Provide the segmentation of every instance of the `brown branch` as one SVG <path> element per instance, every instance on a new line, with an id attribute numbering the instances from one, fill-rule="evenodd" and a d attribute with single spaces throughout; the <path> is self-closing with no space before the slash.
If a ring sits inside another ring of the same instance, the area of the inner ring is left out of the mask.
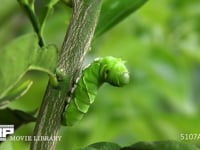
<path id="1" fill-rule="evenodd" d="M 58 68 L 62 71 L 63 74 L 69 77 L 66 83 L 66 80 L 60 81 L 60 88 L 58 89 L 53 88 L 49 83 L 42 103 L 34 131 L 34 136 L 49 136 L 47 137 L 57 136 L 60 128 L 61 117 L 64 109 L 64 105 L 67 98 L 67 94 L 70 89 L 72 82 L 77 76 L 81 70 L 82 62 L 86 54 L 90 47 L 93 36 L 96 26 L 101 6 L 101 0 L 73 0 L 73 12 L 71 21 L 69 26 L 68 31 L 65 37 L 61 51 L 58 64 Z M 31 150 L 51 150 L 55 149 L 56 141 L 32 141 L 31 146 Z"/>

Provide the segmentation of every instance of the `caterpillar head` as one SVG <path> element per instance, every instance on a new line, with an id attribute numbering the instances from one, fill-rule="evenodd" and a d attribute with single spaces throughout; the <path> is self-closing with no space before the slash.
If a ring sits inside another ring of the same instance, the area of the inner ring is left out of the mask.
<path id="1" fill-rule="evenodd" d="M 110 56 L 102 58 L 101 63 L 101 76 L 105 82 L 107 82 L 111 84 L 111 85 L 118 86 L 122 86 L 128 83 L 129 81 L 129 73 L 125 65 L 125 62 L 120 59 L 121 58 L 117 58 Z"/>

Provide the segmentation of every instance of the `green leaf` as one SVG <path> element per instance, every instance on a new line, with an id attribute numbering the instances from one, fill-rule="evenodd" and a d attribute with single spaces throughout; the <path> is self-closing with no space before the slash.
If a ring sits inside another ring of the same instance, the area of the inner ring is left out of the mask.
<path id="1" fill-rule="evenodd" d="M 6 97 L 12 98 L 16 97 L 14 95 L 20 94 L 20 91 L 12 91 L 16 94 L 13 95 L 10 91 L 19 81 L 24 75 L 28 70 L 36 70 L 44 72 L 49 74 L 51 78 L 55 78 L 54 72 L 56 67 L 57 61 L 57 57 L 58 55 L 56 46 L 50 45 L 46 47 L 42 48 L 41 49 L 38 45 L 38 40 L 36 35 L 34 34 L 28 34 L 30 35 L 23 36 L 17 39 L 11 43 L 1 50 L 0 51 L 0 58 L 1 62 L 0 67 L 0 77 L 1 75 L 0 84 L 0 100 L 5 100 Z M 10 95 L 9 96 L 9 91 L 12 94 Z"/>
<path id="2" fill-rule="evenodd" d="M 26 123 L 32 122 L 36 120 L 36 119 L 33 115 L 32 113 L 28 113 L 20 110 L 13 110 L 9 108 L 5 108 L 7 109 L 0 109 L 0 124 L 13 124 L 15 125 L 15 129 Z"/>
<path id="3" fill-rule="evenodd" d="M 36 70 L 48 73 L 51 77 L 54 77 L 54 74 L 58 59 L 58 52 L 57 48 L 53 45 L 49 45 L 45 47 L 44 47 L 37 51 L 36 56 L 35 54 L 35 58 L 30 66 L 29 70 Z"/>
<path id="4" fill-rule="evenodd" d="M 103 3 L 100 15 L 99 22 L 96 29 L 95 36 L 96 37 L 100 36 L 102 34 L 111 28 L 124 19 L 129 15 L 135 11 L 139 8 L 146 2 L 149 0 L 107 0 Z"/>
<path id="5" fill-rule="evenodd" d="M 151 150 L 199 150 L 199 148 L 198 148 L 194 145 L 190 144 L 177 141 L 158 141 L 154 142 L 139 142 L 129 147 L 125 147 L 120 150 L 148 150 L 146 149 Z"/>
<path id="6" fill-rule="evenodd" d="M 5 96 L 8 92 L 10 90 L 11 90 L 22 77 L 25 73 L 33 61 L 33 57 L 36 52 L 37 52 L 38 46 L 38 40 L 36 35 L 34 34 L 29 34 L 16 39 L 5 47 L 0 50 L 0 58 L 1 62 L 0 67 L 0 75 L 1 79 L 0 80 L 0 99 Z"/>
<path id="7" fill-rule="evenodd" d="M 8 104 L 10 101 L 17 99 L 21 97 L 28 91 L 32 84 L 32 81 L 29 80 L 24 82 L 23 83 L 16 87 L 12 87 L 14 88 L 10 90 L 5 97 L 2 98 L 4 99 L 1 99 L 0 104 L 0 108 L 5 107 L 7 103 Z"/>
<path id="8" fill-rule="evenodd" d="M 97 142 L 99 143 L 95 143 L 88 146 L 84 148 L 78 150 L 120 150 L 120 146 L 117 144 L 109 142 Z"/>

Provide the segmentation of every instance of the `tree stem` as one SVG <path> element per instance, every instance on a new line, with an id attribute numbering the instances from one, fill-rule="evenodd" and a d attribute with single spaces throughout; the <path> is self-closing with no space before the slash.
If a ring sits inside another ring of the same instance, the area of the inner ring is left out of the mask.
<path id="1" fill-rule="evenodd" d="M 66 35 L 64 40 L 59 59 L 58 66 L 57 66 L 68 78 L 67 83 L 60 80 L 62 86 L 58 89 L 53 88 L 49 83 L 40 109 L 33 136 L 37 137 L 38 136 L 46 136 L 50 137 L 57 136 L 61 125 L 61 117 L 65 106 L 65 102 L 67 98 L 67 94 L 71 87 L 73 82 L 78 75 L 81 69 L 82 63 L 85 56 L 90 47 L 91 43 L 97 23 L 100 10 L 101 6 L 101 0 L 73 0 L 73 12 L 71 21 Z M 54 150 L 56 145 L 56 141 L 39 141 L 33 140 L 31 144 L 31 150 Z"/>

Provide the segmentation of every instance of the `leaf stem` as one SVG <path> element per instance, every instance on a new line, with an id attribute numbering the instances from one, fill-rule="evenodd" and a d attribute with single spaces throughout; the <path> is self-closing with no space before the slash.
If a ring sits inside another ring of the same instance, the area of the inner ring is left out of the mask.
<path id="1" fill-rule="evenodd" d="M 32 1 L 29 3 L 25 3 L 24 1 L 20 0 L 18 0 L 19 3 L 24 10 L 28 16 L 30 20 L 34 30 L 35 31 L 37 35 L 39 40 L 39 44 L 41 47 L 44 46 L 44 42 L 42 36 L 40 28 L 40 24 L 38 19 L 34 12 L 34 8 L 33 1 Z"/>

